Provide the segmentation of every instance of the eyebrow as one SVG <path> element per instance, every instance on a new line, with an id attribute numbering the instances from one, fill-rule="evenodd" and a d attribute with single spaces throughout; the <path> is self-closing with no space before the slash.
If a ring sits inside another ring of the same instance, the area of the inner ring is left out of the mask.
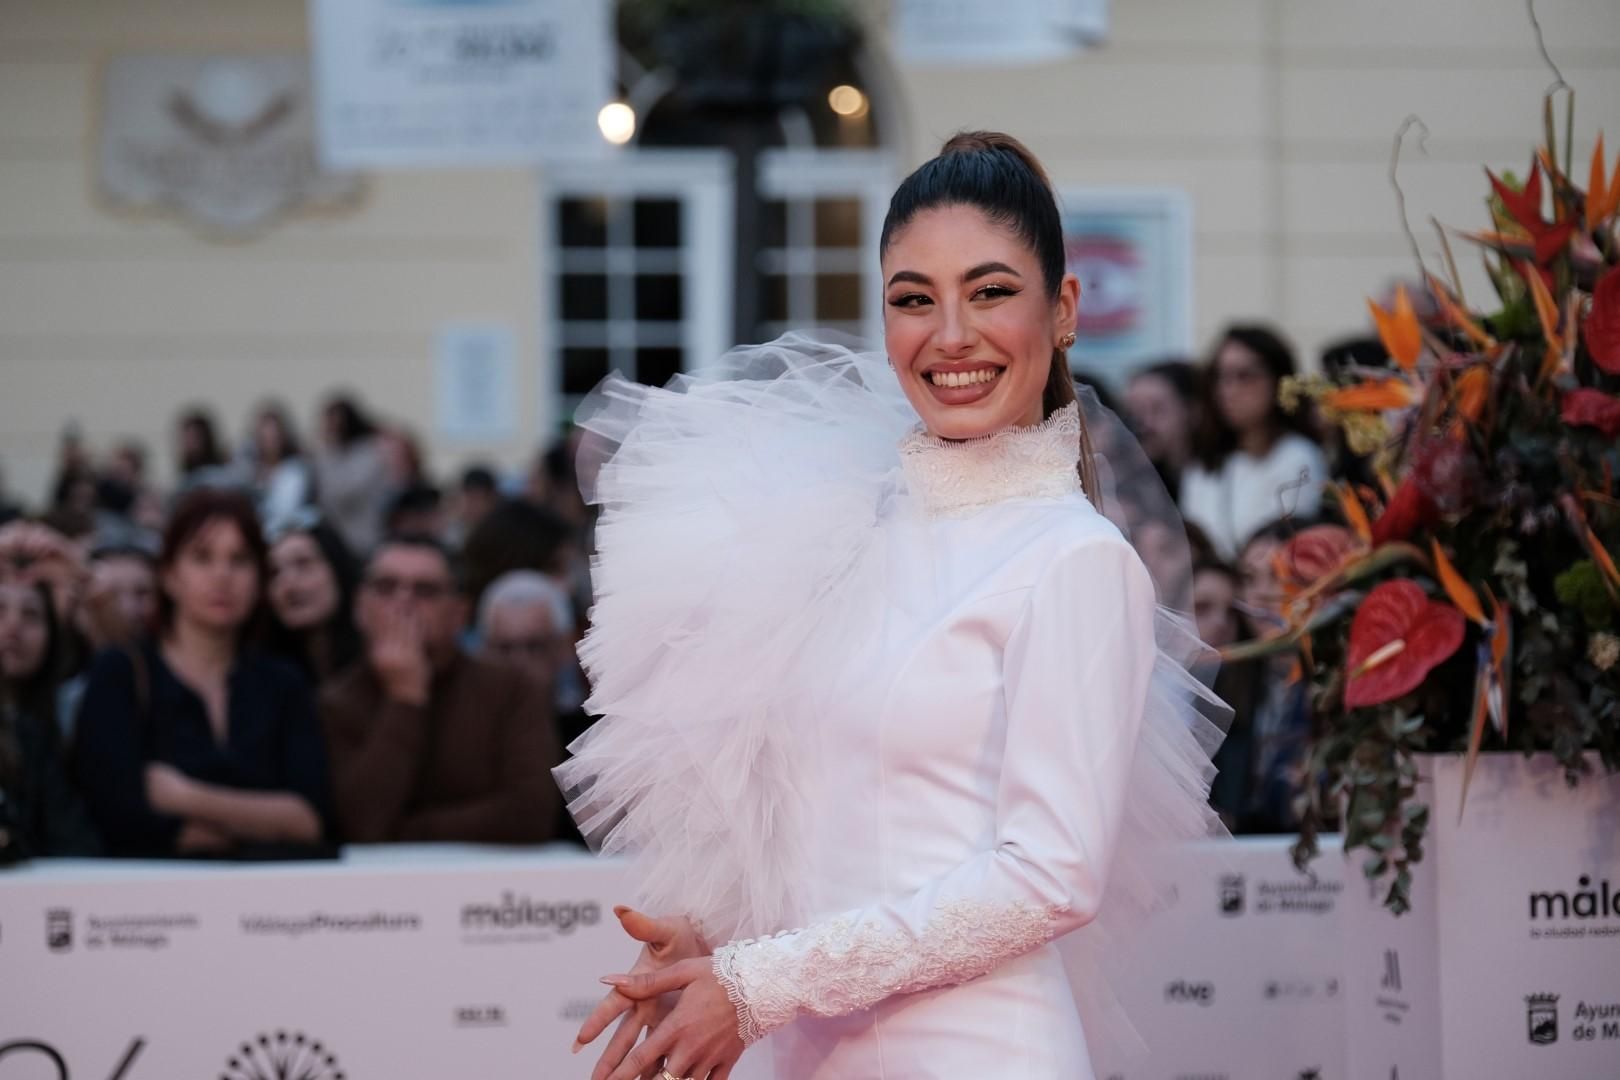
<path id="1" fill-rule="evenodd" d="M 1001 261 L 988 261 L 972 267 L 961 276 L 961 282 L 966 283 L 993 273 L 1004 273 L 1021 279 L 1020 273 Z M 933 280 L 927 276 L 916 271 L 902 270 L 895 273 L 888 282 L 890 286 L 902 282 L 907 282 L 930 286 L 934 284 Z"/>

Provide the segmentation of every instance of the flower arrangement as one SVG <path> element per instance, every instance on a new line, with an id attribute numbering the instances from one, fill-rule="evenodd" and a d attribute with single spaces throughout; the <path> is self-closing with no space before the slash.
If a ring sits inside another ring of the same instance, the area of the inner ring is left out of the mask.
<path id="1" fill-rule="evenodd" d="M 1419 860 L 1431 809 L 1416 797 L 1418 752 L 1465 752 L 1464 793 L 1481 749 L 1553 752 L 1575 784 L 1594 749 L 1608 770 L 1620 769 L 1620 527 L 1620 249 L 1616 240 L 1620 162 L 1608 173 L 1600 133 L 1583 190 L 1572 169 L 1567 118 L 1562 163 L 1548 97 L 1545 141 L 1522 178 L 1489 174 L 1489 230 L 1456 233 L 1482 249 L 1495 294 L 1495 310 L 1482 315 L 1466 301 L 1444 231 L 1446 278 L 1424 271 L 1434 317 L 1421 321 L 1404 289 L 1388 309 L 1368 302 L 1391 365 L 1298 379 L 1283 387 L 1284 403 L 1310 397 L 1356 453 L 1370 454 L 1373 483 L 1335 488 L 1343 523 L 1307 527 L 1277 552 L 1275 568 L 1283 587 L 1282 630 L 1229 651 L 1231 658 L 1297 649 L 1317 714 L 1303 789 L 1295 801 L 1302 825 L 1293 855 L 1301 869 L 1316 852 L 1318 831 L 1339 818 L 1346 850 L 1363 849 L 1366 876 L 1390 881 L 1384 904 L 1399 914 L 1410 905 L 1411 865 Z"/>

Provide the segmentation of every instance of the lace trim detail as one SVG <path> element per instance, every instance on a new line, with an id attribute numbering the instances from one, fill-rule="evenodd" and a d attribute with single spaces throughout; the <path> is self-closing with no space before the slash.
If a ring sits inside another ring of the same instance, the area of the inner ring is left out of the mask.
<path id="1" fill-rule="evenodd" d="M 892 995 L 957 984 L 982 976 L 1003 962 L 1053 940 L 1067 906 L 998 905 L 964 900 L 939 906 L 922 934 L 913 935 L 900 928 L 842 916 L 803 930 L 729 943 L 714 952 L 713 969 L 738 1011 L 738 1034 L 747 1046 L 804 1013 L 825 1017 L 845 1015 L 869 1007 Z"/>
<path id="2" fill-rule="evenodd" d="M 911 489 L 929 516 L 963 516 L 1011 497 L 1059 497 L 1082 490 L 1078 469 L 1081 424 L 1077 404 L 1070 402 L 1034 427 L 1005 429 L 980 438 L 958 441 L 940 439 L 919 428 L 912 431 L 899 443 L 901 465 Z"/>

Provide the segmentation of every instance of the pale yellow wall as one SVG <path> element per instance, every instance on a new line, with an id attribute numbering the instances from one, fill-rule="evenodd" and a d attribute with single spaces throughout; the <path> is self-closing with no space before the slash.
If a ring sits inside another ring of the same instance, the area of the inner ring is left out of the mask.
<path id="1" fill-rule="evenodd" d="M 432 446 L 441 470 L 486 453 L 515 466 L 531 452 L 536 424 L 537 225 L 535 179 L 521 170 L 407 172 L 375 177 L 355 212 L 286 221 L 251 242 L 204 241 L 178 221 L 110 212 L 95 201 L 90 150 L 98 62 L 114 50 L 303 49 L 306 45 L 304 0 L 0 0 L 0 458 L 12 488 L 33 501 L 43 497 L 58 429 L 73 416 L 98 446 L 126 434 L 145 439 L 166 472 L 170 455 L 168 425 L 181 402 L 211 405 L 234 439 L 266 390 L 290 403 L 301 424 L 310 426 L 319 398 L 334 385 L 352 385 L 381 412 L 430 437 L 433 418 L 433 332 L 446 319 L 489 319 L 509 324 L 518 333 L 520 438 L 493 446 Z"/>
<path id="2" fill-rule="evenodd" d="M 265 388 L 288 400 L 306 422 L 320 393 L 338 382 L 356 386 L 379 408 L 430 435 L 432 412 L 431 332 L 444 319 L 490 318 L 519 332 L 521 438 L 486 449 L 513 465 L 531 450 L 542 389 L 535 375 L 543 323 L 534 179 L 519 171 L 404 173 L 377 178 L 357 213 L 281 225 L 249 244 L 210 244 L 172 221 L 110 214 L 94 203 L 88 157 L 97 59 L 119 49 L 297 48 L 305 45 L 304 0 L 0 0 L 0 457 L 13 487 L 32 500 L 42 496 L 57 428 L 72 415 L 99 442 L 134 433 L 167 460 L 167 425 L 180 401 L 209 402 L 235 433 Z M 1275 318 L 1307 349 L 1363 323 L 1361 298 L 1410 268 L 1385 173 L 1392 133 L 1408 113 L 1421 114 L 1431 130 L 1426 157 L 1411 147 L 1402 166 L 1412 220 L 1429 248 L 1428 214 L 1470 228 L 1481 223 L 1482 164 L 1522 169 L 1539 128 L 1540 93 L 1550 79 L 1534 48 L 1521 0 L 1116 0 L 1109 46 L 1060 65 L 970 73 L 900 71 L 906 163 L 915 163 L 957 127 L 998 126 L 1026 137 L 1062 183 L 1179 185 L 1192 193 L 1195 227 L 1195 314 L 1199 341 L 1230 316 Z M 1577 151 L 1584 156 L 1600 124 L 1620 147 L 1620 0 L 1542 0 L 1538 7 L 1551 50 L 1579 92 Z M 479 449 L 434 445 L 435 464 L 446 469 Z M 1464 257 L 1472 289 L 1484 288 L 1473 256 Z"/>

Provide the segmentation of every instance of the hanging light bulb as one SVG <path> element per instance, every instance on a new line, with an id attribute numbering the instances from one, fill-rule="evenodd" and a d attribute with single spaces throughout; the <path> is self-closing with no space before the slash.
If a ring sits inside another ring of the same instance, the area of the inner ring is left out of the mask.
<path id="1" fill-rule="evenodd" d="M 858 118 L 865 115 L 869 108 L 869 102 L 866 96 L 859 88 L 846 84 L 841 84 L 832 88 L 828 94 L 828 106 L 839 116 L 849 118 Z"/>
<path id="2" fill-rule="evenodd" d="M 602 107 L 598 114 L 597 120 L 600 131 L 605 139 L 615 145 L 625 145 L 634 136 L 636 128 L 636 116 L 634 111 L 629 105 L 622 102 L 612 102 Z"/>

